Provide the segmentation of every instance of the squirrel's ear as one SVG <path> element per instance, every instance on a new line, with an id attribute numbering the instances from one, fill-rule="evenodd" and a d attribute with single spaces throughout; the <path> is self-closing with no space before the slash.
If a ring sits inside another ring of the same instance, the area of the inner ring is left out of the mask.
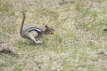
<path id="1" fill-rule="evenodd" d="M 50 28 L 46 25 L 45 26 L 46 28 Z"/>

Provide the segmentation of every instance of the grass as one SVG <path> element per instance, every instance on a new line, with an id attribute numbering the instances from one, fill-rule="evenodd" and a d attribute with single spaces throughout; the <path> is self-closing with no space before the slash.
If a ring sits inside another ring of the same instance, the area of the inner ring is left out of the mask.
<path id="1" fill-rule="evenodd" d="M 107 28 L 106 20 L 107 8 L 107 1 L 105 0 L 65 0 L 65 2 L 62 0 L 8 0 L 0 0 L 0 47 L 6 47 L 10 48 L 15 49 L 17 53 L 21 54 L 17 56 L 6 54 L 0 54 L 0 71 L 107 71 L 107 58 L 106 56 L 102 56 L 97 54 L 98 52 L 106 50 L 107 44 L 107 32 L 102 30 L 106 28 Z M 52 35 L 44 36 L 44 39 L 43 37 L 44 42 L 42 45 L 38 45 L 30 44 L 30 41 L 27 40 L 20 37 L 19 33 L 20 25 L 22 18 L 20 11 L 24 11 L 22 10 L 26 10 L 26 18 L 27 16 L 25 23 L 27 25 L 32 25 L 40 27 L 44 27 L 42 26 L 47 25 L 54 27 L 56 29 L 55 34 L 56 35 Z"/>

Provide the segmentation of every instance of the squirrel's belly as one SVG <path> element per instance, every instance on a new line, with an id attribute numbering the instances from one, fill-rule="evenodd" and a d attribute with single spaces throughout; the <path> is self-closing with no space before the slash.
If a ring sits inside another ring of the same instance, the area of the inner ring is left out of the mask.
<path id="1" fill-rule="evenodd" d="M 35 31 L 30 31 L 32 32 L 28 33 L 30 36 L 34 37 L 38 37 L 38 33 Z"/>

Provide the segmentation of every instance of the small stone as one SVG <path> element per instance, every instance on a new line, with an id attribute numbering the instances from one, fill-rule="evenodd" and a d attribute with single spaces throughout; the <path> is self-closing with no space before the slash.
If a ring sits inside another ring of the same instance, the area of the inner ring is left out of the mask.
<path id="1" fill-rule="evenodd" d="M 97 53 L 105 56 L 107 56 L 107 51 L 104 51 Z"/>

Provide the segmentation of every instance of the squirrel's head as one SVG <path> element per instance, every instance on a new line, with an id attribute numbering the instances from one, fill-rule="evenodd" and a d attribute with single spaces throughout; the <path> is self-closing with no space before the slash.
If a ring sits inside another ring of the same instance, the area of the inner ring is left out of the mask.
<path id="1" fill-rule="evenodd" d="M 54 34 L 54 30 L 55 31 L 53 28 L 46 25 L 45 26 L 45 33 L 48 34 Z"/>

